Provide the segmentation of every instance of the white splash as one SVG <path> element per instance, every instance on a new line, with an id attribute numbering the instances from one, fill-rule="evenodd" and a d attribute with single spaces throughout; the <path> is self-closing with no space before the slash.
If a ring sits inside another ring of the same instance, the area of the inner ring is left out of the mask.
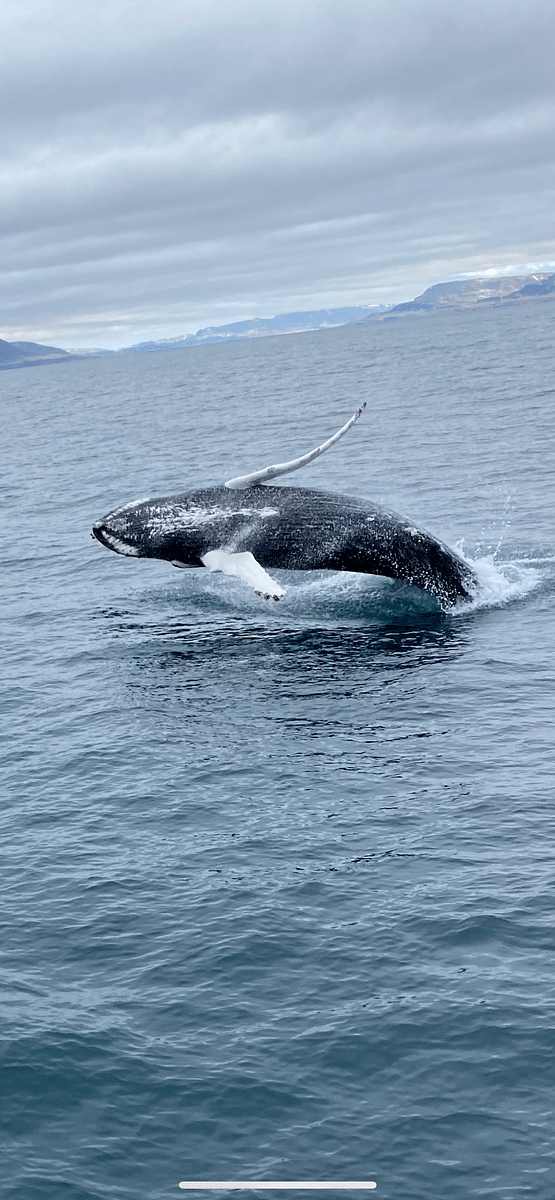
<path id="1" fill-rule="evenodd" d="M 280 607 L 284 616 L 292 610 L 299 613 L 316 608 L 323 613 L 332 611 L 338 603 L 342 609 L 342 619 L 375 613 L 387 612 L 388 619 L 409 612 L 415 619 L 420 614 L 440 613 L 442 607 L 438 599 L 422 589 L 414 588 L 400 580 L 354 572 L 303 572 L 289 571 L 283 581 L 288 589 Z M 476 595 L 469 601 L 443 608 L 445 615 L 455 619 L 483 609 L 501 607 L 524 597 L 537 588 L 545 578 L 545 571 L 517 562 L 496 563 L 492 555 L 474 560 L 462 554 L 459 547 L 458 552 L 468 562 L 478 579 L 479 585 Z M 243 586 L 236 580 L 236 587 L 226 587 L 225 601 L 243 610 L 251 601 Z M 210 576 L 216 594 L 223 595 L 217 584 L 217 577 Z M 207 590 L 208 580 L 202 580 L 203 590 Z"/>
<path id="2" fill-rule="evenodd" d="M 461 548 L 457 546 L 457 551 L 469 564 L 478 580 L 478 590 L 472 600 L 458 604 L 452 611 L 456 615 L 491 607 L 498 607 L 523 598 L 539 586 L 543 577 L 539 568 L 526 565 L 520 562 L 508 562 L 498 563 L 494 553 L 474 560 L 462 554 Z"/>

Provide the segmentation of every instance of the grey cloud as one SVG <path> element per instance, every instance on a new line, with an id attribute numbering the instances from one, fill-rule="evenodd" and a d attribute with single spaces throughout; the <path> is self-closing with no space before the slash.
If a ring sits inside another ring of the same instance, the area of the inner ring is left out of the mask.
<path id="1" fill-rule="evenodd" d="M 175 126 L 180 119 L 215 120 L 262 111 L 335 110 L 373 98 L 402 99 L 433 109 L 439 100 L 452 112 L 521 102 L 552 87 L 552 54 L 555 14 L 546 0 L 532 0 L 528 3 L 467 2 L 465 9 L 436 0 L 401 0 L 381 5 L 368 0 L 344 0 L 341 5 L 307 1 L 303 4 L 237 3 L 157 4 L 155 9 L 136 3 L 109 8 L 95 3 L 74 7 L 51 0 L 48 28 L 33 13 L 25 23 L 25 3 L 18 10 L 22 24 L 20 54 L 12 39 L 7 39 L 2 98 L 27 119 L 44 121 L 58 118 L 71 125 L 71 118 L 103 111 L 115 118 L 115 108 L 122 106 L 121 120 L 133 122 L 134 109 Z M 105 22 L 97 22 L 97 10 L 104 9 Z M 47 35 L 52 27 L 60 32 L 55 40 Z M 32 68 L 32 89 L 26 73 Z"/>
<path id="2" fill-rule="evenodd" d="M 0 209 L 2 237 L 2 336 L 67 336 L 78 324 L 96 343 L 103 332 L 117 340 L 117 330 L 172 333 L 217 319 L 319 303 L 405 299 L 413 281 L 418 289 L 436 280 L 436 269 L 457 272 L 554 256 L 552 217 L 555 99 L 551 63 L 555 16 L 551 2 L 467 4 L 463 12 L 441 0 L 313 2 L 305 5 L 206 1 L 202 6 L 178 3 L 71 6 L 54 1 L 48 6 L 23 4 L 13 9 L 0 102 L 14 117 L 4 124 Z"/>

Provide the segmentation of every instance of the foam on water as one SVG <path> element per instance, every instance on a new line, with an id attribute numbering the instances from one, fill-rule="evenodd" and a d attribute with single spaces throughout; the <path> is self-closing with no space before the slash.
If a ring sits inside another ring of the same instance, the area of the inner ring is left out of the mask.
<path id="1" fill-rule="evenodd" d="M 516 561 L 498 562 L 494 553 L 475 559 L 465 557 L 479 581 L 478 593 L 471 601 L 457 605 L 454 611 L 458 613 L 466 613 L 484 608 L 498 607 L 523 598 L 539 586 L 543 578 L 542 572 L 536 567 L 528 566 Z M 463 553 L 459 547 L 457 553 Z"/>
<path id="2" fill-rule="evenodd" d="M 287 594 L 291 600 L 293 592 L 295 601 L 313 599 L 318 602 L 335 601 L 341 598 L 354 601 L 381 602 L 385 599 L 426 612 L 442 611 L 439 601 L 429 593 L 399 581 L 384 577 L 344 572 L 324 573 L 317 578 L 306 579 L 290 588 Z M 499 606 L 524 597 L 541 585 L 545 575 L 537 566 L 528 565 L 521 560 L 498 563 L 493 554 L 475 559 L 464 557 L 478 578 L 479 586 L 477 594 L 471 601 L 446 609 L 450 613 L 468 612 L 486 607 Z"/>
<path id="3" fill-rule="evenodd" d="M 254 610 L 268 614 L 273 619 L 290 619 L 292 615 L 297 619 L 334 619 L 346 621 L 354 619 L 371 620 L 410 619 L 420 614 L 441 613 L 441 608 L 437 600 L 426 592 L 389 578 L 348 572 L 279 572 L 274 575 L 287 590 L 278 604 L 271 604 L 253 593 L 243 584 L 230 579 L 199 579 L 195 589 L 195 597 L 202 602 L 203 597 L 217 599 L 225 606 L 248 612 Z"/>
<path id="4" fill-rule="evenodd" d="M 368 618 L 410 617 L 445 612 L 453 616 L 463 615 L 486 608 L 499 607 L 523 598 L 542 585 L 545 575 L 536 560 L 498 561 L 494 554 L 473 558 L 464 555 L 460 545 L 456 551 L 463 556 L 478 578 L 479 588 L 472 600 L 458 604 L 453 608 L 443 609 L 437 599 L 427 592 L 391 578 L 351 572 L 279 572 L 279 580 L 287 589 L 278 606 L 271 605 L 272 616 L 314 614 L 338 616 L 338 607 L 346 618 L 364 615 Z M 224 605 L 249 611 L 254 608 L 259 611 L 268 609 L 268 602 L 253 594 L 241 583 L 229 579 L 209 578 L 194 571 L 196 587 L 186 589 L 199 599 L 210 596 Z M 189 573 L 185 582 L 191 584 Z"/>

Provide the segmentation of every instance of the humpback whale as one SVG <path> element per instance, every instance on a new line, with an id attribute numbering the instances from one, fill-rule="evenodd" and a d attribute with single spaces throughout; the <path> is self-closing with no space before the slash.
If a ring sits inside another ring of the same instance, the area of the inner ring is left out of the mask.
<path id="1" fill-rule="evenodd" d="M 328 570 L 360 572 L 398 579 L 429 592 L 446 607 L 470 598 L 478 583 L 468 563 L 427 532 L 399 516 L 358 498 L 299 487 L 269 486 L 268 481 L 306 466 L 336 443 L 360 417 L 367 404 L 363 404 L 340 430 L 318 447 L 295 460 L 269 466 L 219 485 L 164 497 L 139 500 L 112 511 L 93 525 L 92 534 L 103 546 L 125 556 L 166 560 L 177 568 L 202 567 L 237 577 L 266 599 L 280 600 L 286 591 L 268 572 L 274 570 Z"/>

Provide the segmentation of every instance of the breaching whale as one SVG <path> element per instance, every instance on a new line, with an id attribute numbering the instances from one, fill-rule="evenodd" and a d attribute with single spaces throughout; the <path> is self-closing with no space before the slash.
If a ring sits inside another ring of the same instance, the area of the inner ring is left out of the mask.
<path id="1" fill-rule="evenodd" d="M 102 545 L 124 556 L 163 559 L 180 568 L 203 567 L 237 577 L 266 599 L 280 600 L 286 590 L 267 573 L 272 570 L 342 570 L 391 577 L 428 591 L 447 607 L 470 598 L 478 583 L 468 563 L 434 537 L 395 514 L 358 498 L 297 487 L 269 486 L 267 481 L 307 465 L 326 451 L 357 421 L 366 407 L 365 403 L 337 433 L 312 451 L 292 461 L 263 468 L 248 475 L 229 480 L 226 484 L 159 498 L 139 500 L 111 512 L 93 525 L 92 534 Z"/>

